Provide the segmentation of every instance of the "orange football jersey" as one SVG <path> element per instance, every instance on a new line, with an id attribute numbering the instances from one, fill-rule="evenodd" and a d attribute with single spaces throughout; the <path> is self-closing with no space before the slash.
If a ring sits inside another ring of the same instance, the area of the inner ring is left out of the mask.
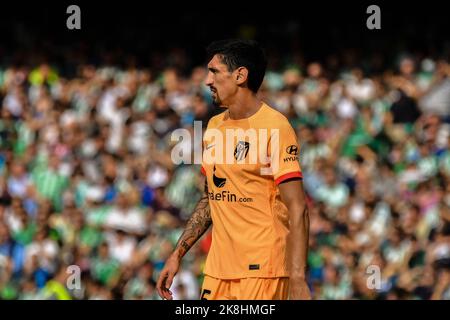
<path id="1" fill-rule="evenodd" d="M 204 269 L 204 274 L 221 279 L 236 279 L 252 277 L 288 277 L 286 247 L 289 228 L 289 218 L 286 206 L 281 202 L 278 185 L 288 179 L 302 177 L 299 161 L 299 146 L 295 132 L 284 115 L 263 103 L 260 109 L 249 118 L 237 120 L 229 119 L 228 110 L 210 119 L 203 140 L 203 152 L 202 173 L 207 177 L 209 202 L 213 221 L 211 246 Z"/>

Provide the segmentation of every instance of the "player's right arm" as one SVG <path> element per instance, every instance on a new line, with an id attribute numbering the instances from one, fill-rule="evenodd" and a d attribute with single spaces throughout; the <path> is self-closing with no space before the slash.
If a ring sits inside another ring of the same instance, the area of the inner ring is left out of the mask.
<path id="1" fill-rule="evenodd" d="M 187 223 L 184 231 L 178 241 L 174 251 L 167 260 L 165 265 L 160 274 L 157 284 L 157 291 L 161 298 L 165 299 L 172 300 L 172 292 L 169 290 L 174 277 L 179 269 L 180 263 L 182 258 L 195 243 L 207 230 L 212 223 L 211 215 L 208 197 L 208 190 L 207 183 L 205 180 L 205 188 L 201 198 L 198 203 L 193 213 Z"/>

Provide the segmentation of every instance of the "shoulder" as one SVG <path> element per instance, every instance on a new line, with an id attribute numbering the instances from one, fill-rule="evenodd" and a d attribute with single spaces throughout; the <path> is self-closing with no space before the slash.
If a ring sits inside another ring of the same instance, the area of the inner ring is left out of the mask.
<path id="1" fill-rule="evenodd" d="M 269 124 L 270 127 L 275 128 L 287 128 L 291 127 L 292 128 L 289 121 L 286 116 L 285 116 L 280 112 L 266 103 L 264 103 L 264 109 L 262 113 L 261 114 L 260 120 L 261 120 Z"/>

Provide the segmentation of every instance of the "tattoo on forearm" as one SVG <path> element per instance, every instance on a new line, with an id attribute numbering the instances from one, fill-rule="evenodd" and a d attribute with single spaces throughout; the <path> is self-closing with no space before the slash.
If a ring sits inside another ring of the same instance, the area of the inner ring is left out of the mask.
<path id="1" fill-rule="evenodd" d="M 202 197 L 198 203 L 191 217 L 188 221 L 186 225 L 185 229 L 178 242 L 176 248 L 181 259 L 185 254 L 193 245 L 206 231 L 212 223 L 208 196 L 205 192 Z"/>
<path id="2" fill-rule="evenodd" d="M 190 247 L 186 242 L 187 241 L 182 240 L 180 245 L 187 251 L 191 248 Z"/>

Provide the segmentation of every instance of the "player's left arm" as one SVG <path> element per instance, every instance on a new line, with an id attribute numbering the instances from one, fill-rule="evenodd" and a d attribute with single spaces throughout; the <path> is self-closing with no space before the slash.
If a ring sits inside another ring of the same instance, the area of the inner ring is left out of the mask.
<path id="1" fill-rule="evenodd" d="M 289 300 L 299 300 L 311 299 L 311 295 L 306 280 L 306 276 L 309 230 L 309 215 L 306 203 L 305 195 L 301 179 L 290 179 L 279 184 L 281 199 L 288 209 L 289 213 L 289 219 L 290 231 L 288 241 L 288 264 L 290 276 L 289 285 Z"/>

